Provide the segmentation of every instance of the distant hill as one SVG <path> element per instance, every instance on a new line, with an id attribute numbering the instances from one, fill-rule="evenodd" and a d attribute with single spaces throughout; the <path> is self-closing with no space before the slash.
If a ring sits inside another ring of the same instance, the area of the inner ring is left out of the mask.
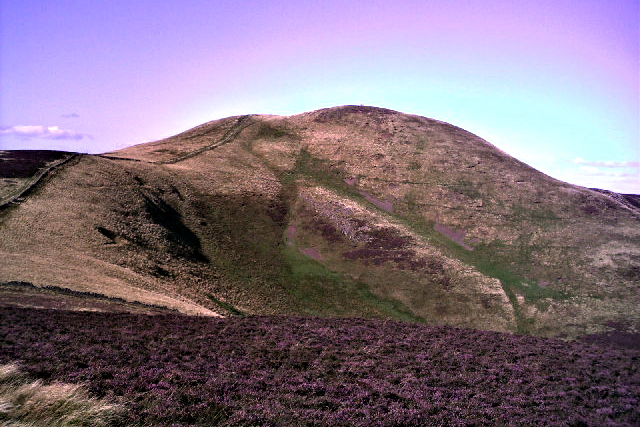
<path id="1" fill-rule="evenodd" d="M 611 330 L 635 332 L 640 324 L 640 210 L 637 197 L 579 187 L 550 178 L 463 129 L 435 120 L 374 107 L 342 106 L 291 116 L 245 115 L 209 122 L 170 138 L 100 155 L 79 155 L 51 170 L 21 202 L 4 205 L 0 214 L 0 299 L 6 304 L 27 305 L 38 298 L 18 298 L 14 281 L 47 287 L 46 307 L 56 298 L 95 298 L 95 310 L 128 310 L 124 300 L 175 309 L 188 314 L 215 315 L 279 314 L 379 318 L 568 338 Z M 77 291 L 71 296 L 55 291 L 61 287 Z M 112 298 L 108 304 L 97 295 Z"/>

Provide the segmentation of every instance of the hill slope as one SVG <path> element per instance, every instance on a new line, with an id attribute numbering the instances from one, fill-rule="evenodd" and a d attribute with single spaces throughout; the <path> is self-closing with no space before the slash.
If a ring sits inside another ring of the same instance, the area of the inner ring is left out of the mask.
<path id="1" fill-rule="evenodd" d="M 640 322 L 640 211 L 631 198 L 570 185 L 550 178 L 511 157 L 475 135 L 440 121 L 372 107 L 344 106 L 287 117 L 254 115 L 215 120 L 168 139 L 97 156 L 78 156 L 40 183 L 23 203 L 0 211 L 0 255 L 6 260 L 0 268 L 0 283 L 16 280 L 108 295 L 200 314 L 286 314 L 388 318 L 485 329 L 571 337 L 615 327 L 635 331 Z"/>

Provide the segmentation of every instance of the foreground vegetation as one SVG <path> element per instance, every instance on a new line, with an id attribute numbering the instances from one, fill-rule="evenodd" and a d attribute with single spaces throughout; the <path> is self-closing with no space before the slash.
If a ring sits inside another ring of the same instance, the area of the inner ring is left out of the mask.
<path id="1" fill-rule="evenodd" d="M 224 425 L 279 426 L 468 426 L 531 426 L 632 426 L 640 424 L 640 349 L 615 347 L 606 342 L 568 342 L 509 334 L 377 320 L 294 317 L 242 317 L 219 319 L 168 314 L 156 316 L 10 308 L 1 308 L 0 319 L 0 363 L 18 361 L 30 375 L 45 382 L 85 383 L 93 397 L 122 403 L 128 408 L 125 418 L 113 421 L 115 425 L 200 426 Z"/>
<path id="2" fill-rule="evenodd" d="M 71 426 L 104 427 L 120 423 L 123 408 L 91 397 L 82 386 L 75 384 L 54 383 L 45 385 L 39 380 L 33 381 L 15 364 L 0 365 L 0 425 L 18 427 L 64 427 Z"/>

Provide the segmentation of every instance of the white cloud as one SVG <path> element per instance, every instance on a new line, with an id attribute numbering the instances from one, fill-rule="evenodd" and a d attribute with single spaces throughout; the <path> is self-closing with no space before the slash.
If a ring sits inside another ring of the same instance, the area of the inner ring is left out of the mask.
<path id="1" fill-rule="evenodd" d="M 585 166 L 589 167 L 618 168 L 636 168 L 640 167 L 640 162 L 636 161 L 589 161 L 578 157 L 570 161 L 577 165 Z"/>
<path id="2" fill-rule="evenodd" d="M 38 138 L 58 140 L 80 140 L 86 137 L 90 137 L 89 135 L 70 130 L 61 129 L 57 126 L 27 125 L 14 125 L 16 126 L 4 127 L 0 127 L 0 136 L 15 136 L 26 139 L 34 138 Z"/>
<path id="3" fill-rule="evenodd" d="M 640 194 L 640 173 L 639 162 L 627 161 L 623 162 L 599 161 L 586 161 L 579 158 L 569 162 L 566 162 L 553 170 L 551 175 L 564 181 L 590 188 L 599 188 L 614 191 L 619 193 L 636 194 Z"/>

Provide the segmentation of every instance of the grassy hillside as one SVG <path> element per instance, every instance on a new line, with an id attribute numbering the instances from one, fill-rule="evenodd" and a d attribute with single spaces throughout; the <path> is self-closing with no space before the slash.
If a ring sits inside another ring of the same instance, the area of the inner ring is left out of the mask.
<path id="1" fill-rule="evenodd" d="M 466 131 L 439 121 L 378 108 L 344 106 L 287 117 L 256 115 L 233 117 L 208 123 L 168 139 L 97 156 L 78 156 L 43 180 L 22 203 L 0 210 L 0 254 L 6 261 L 0 268 L 0 282 L 20 281 L 88 292 L 175 309 L 185 313 L 215 315 L 279 314 L 370 317 L 568 338 L 614 329 L 635 332 L 640 324 L 640 211 L 633 198 L 574 186 L 549 178 Z"/>

